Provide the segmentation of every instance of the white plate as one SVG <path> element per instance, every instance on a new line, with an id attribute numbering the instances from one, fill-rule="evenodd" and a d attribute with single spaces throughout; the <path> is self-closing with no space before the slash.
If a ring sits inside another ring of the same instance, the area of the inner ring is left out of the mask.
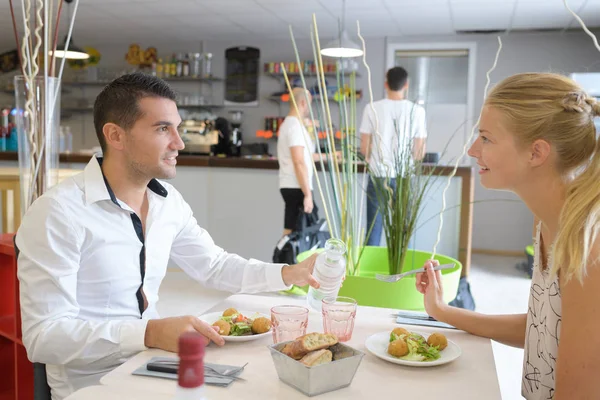
<path id="1" fill-rule="evenodd" d="M 270 329 L 267 333 L 257 334 L 242 336 L 222 336 L 225 341 L 238 342 L 242 342 L 255 340 L 269 336 L 273 335 L 272 334 Z M 206 322 L 211 325 L 216 321 L 222 316 L 224 310 L 220 312 L 215 312 L 209 313 L 199 316 L 199 320 L 200 319 Z M 270 320 L 270 316 L 261 313 L 243 310 L 238 310 L 241 314 L 249 318 L 253 319 L 258 316 L 266 318 Z"/>
<path id="2" fill-rule="evenodd" d="M 440 352 L 441 357 L 434 361 L 413 361 L 405 360 L 392 356 L 387 352 L 391 330 L 388 331 L 382 332 L 369 336 L 365 343 L 368 350 L 374 355 L 382 359 L 393 363 L 416 367 L 430 367 L 444 364 L 452 362 L 461 355 L 461 351 L 458 345 L 448 339 L 448 345 L 444 350 Z M 420 334 L 427 339 L 428 335 L 421 332 L 409 331 L 411 332 Z"/>

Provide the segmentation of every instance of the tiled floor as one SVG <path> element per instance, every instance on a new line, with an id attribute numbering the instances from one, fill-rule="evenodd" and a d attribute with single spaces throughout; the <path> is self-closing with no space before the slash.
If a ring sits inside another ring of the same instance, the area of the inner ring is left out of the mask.
<path id="1" fill-rule="evenodd" d="M 502 314 L 527 313 L 530 280 L 525 273 L 515 268 L 516 264 L 522 262 L 524 258 L 473 255 L 473 266 L 470 278 L 471 289 L 476 302 L 477 311 L 490 314 Z M 522 399 L 520 392 L 523 350 L 514 348 L 493 342 L 493 346 L 496 365 L 503 400 L 513 400 Z"/>
<path id="2" fill-rule="evenodd" d="M 524 261 L 524 258 L 503 257 L 474 255 L 472 271 L 469 280 L 478 311 L 491 314 L 520 313 L 526 313 L 530 281 L 524 272 L 519 271 L 514 267 L 518 263 Z M 227 293 L 205 288 L 193 281 L 178 269 L 170 268 L 163 283 L 159 295 L 162 300 L 158 304 L 158 311 L 164 313 L 165 304 L 177 304 L 182 314 L 190 314 L 197 315 L 217 304 L 228 296 Z M 503 400 L 512 400 L 523 399 L 520 395 L 521 369 L 523 350 L 509 347 L 497 343 L 493 343 L 497 371 Z"/>

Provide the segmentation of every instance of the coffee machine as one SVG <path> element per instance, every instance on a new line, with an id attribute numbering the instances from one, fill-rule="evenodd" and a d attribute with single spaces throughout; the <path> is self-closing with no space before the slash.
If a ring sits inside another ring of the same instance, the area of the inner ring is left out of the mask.
<path id="1" fill-rule="evenodd" d="M 214 121 L 208 119 L 200 121 L 190 120 L 184 120 L 178 129 L 178 131 L 185 145 L 185 152 L 200 155 L 210 155 L 212 146 L 218 143 L 219 133 L 214 127 Z"/>

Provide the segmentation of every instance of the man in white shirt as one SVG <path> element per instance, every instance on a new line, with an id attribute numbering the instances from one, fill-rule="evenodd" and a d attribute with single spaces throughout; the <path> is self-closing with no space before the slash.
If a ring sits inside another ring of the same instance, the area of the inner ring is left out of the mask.
<path id="1" fill-rule="evenodd" d="M 297 105 L 298 113 L 290 100 L 290 110 L 280 127 L 277 146 L 277 153 L 279 164 L 279 188 L 285 204 L 284 219 L 284 236 L 296 230 L 297 222 L 301 212 L 311 213 L 315 207 L 313 199 L 313 170 L 312 161 L 315 157 L 315 144 L 304 125 L 304 121 L 309 115 L 311 97 L 310 93 L 301 88 L 293 88 L 292 95 Z"/>
<path id="2" fill-rule="evenodd" d="M 190 207 L 174 187 L 157 179 L 173 178 L 176 173 L 176 157 L 184 145 L 176 129 L 181 122 L 175 101 L 176 95 L 163 80 L 135 72 L 118 78 L 102 90 L 94 104 L 94 124 L 105 158 L 93 157 L 82 173 L 64 181 L 47 192 L 29 207 L 16 236 L 20 287 L 23 341 L 31 361 L 45 364 L 53 399 L 62 399 L 80 388 L 97 384 L 102 376 L 142 350 L 153 347 L 176 352 L 178 336 L 185 331 L 196 330 L 220 346 L 225 343 L 213 327 L 192 316 L 160 318 L 157 313 L 158 290 L 171 257 L 190 277 L 208 286 L 227 291 L 248 293 L 288 289 L 293 284 L 319 286 L 311 275 L 315 259 L 294 266 L 269 264 L 229 254 L 215 244 L 208 233 L 198 226 Z"/>
<path id="3" fill-rule="evenodd" d="M 373 246 L 379 246 L 381 241 L 382 225 L 382 219 L 379 213 L 375 188 L 373 179 L 387 179 L 394 192 L 396 188 L 396 166 L 398 158 L 412 141 L 412 157 L 419 160 L 423 158 L 425 151 L 425 141 L 427 136 L 425 110 L 420 106 L 406 99 L 406 93 L 408 89 L 408 73 L 403 67 L 394 67 L 387 71 L 385 84 L 386 98 L 373 103 L 373 109 L 370 104 L 365 106 L 362 122 L 360 126 L 361 140 L 361 152 L 365 157 L 369 165 L 369 170 L 371 174 L 367 189 L 367 230 L 373 226 L 371 231 L 366 240 L 366 245 Z"/>

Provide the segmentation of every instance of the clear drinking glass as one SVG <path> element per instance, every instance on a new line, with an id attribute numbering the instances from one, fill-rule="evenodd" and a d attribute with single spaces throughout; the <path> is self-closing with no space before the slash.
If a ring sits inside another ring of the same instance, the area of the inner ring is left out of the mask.
<path id="1" fill-rule="evenodd" d="M 344 342 L 351 339 L 353 330 L 357 307 L 357 303 L 356 300 L 348 297 L 338 297 L 334 298 L 330 297 L 322 300 L 322 311 L 324 332 L 333 334 L 337 336 L 339 341 Z"/>
<path id="2" fill-rule="evenodd" d="M 277 343 L 294 340 L 298 337 L 305 335 L 307 327 L 309 310 L 305 307 L 292 305 L 282 305 L 271 308 L 272 331 L 274 343 Z"/>

